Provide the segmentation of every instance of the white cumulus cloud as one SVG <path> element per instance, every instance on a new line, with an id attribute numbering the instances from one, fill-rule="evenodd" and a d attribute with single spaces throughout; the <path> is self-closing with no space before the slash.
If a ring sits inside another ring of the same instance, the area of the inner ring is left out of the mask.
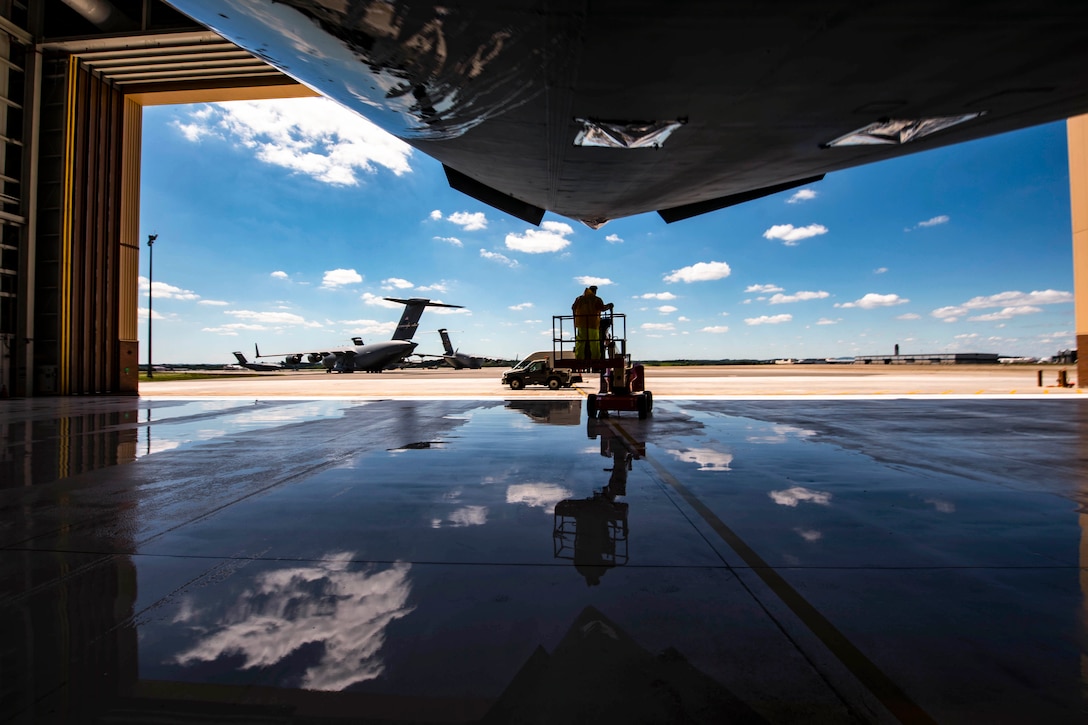
<path id="1" fill-rule="evenodd" d="M 500 253 L 490 251 L 480 248 L 480 256 L 485 259 L 503 264 L 512 268 L 518 266 L 518 262 Z"/>
<path id="2" fill-rule="evenodd" d="M 711 261 L 713 262 L 701 262 L 672 271 L 663 278 L 667 283 L 682 282 L 689 283 L 703 281 L 711 281 L 725 278 L 731 274 L 731 267 L 726 262 Z"/>
<path id="3" fill-rule="evenodd" d="M 173 299 L 189 301 L 198 300 L 201 296 L 192 291 L 187 290 L 162 282 L 158 282 L 150 283 L 147 277 L 140 276 L 138 279 L 139 291 L 146 292 L 150 291 L 154 299 Z"/>
<path id="4" fill-rule="evenodd" d="M 360 174 L 374 175 L 380 167 L 399 175 L 410 172 L 411 147 L 360 116 L 325 98 L 301 98 L 254 101 L 236 101 L 200 106 L 189 115 L 189 122 L 175 124 L 187 140 L 198 141 L 208 137 L 221 138 L 253 151 L 257 159 L 332 185 L 358 186 Z"/>
<path id="5" fill-rule="evenodd" d="M 774 225 L 764 232 L 763 236 L 768 239 L 781 239 L 786 246 L 797 246 L 802 240 L 827 233 L 828 229 L 824 226 L 819 224 L 813 224 L 803 227 L 795 227 L 790 224 L 784 224 L 780 225 Z"/>
<path id="6" fill-rule="evenodd" d="M 1017 291 L 1008 291 L 986 296 L 976 296 L 960 305 L 947 306 L 935 309 L 930 314 L 937 319 L 952 322 L 974 310 L 1001 308 L 1000 312 L 972 317 L 971 321 L 987 321 L 1009 319 L 1014 316 L 1038 312 L 1037 306 L 1041 305 L 1070 303 L 1074 301 L 1073 293 L 1049 289 L 1032 291 L 1028 293 Z"/>
<path id="7" fill-rule="evenodd" d="M 837 307 L 846 308 L 854 308 L 871 309 L 898 305 L 908 303 L 909 299 L 899 297 L 897 294 L 888 294 L 868 293 L 854 302 L 848 302 L 834 305 Z"/>
<path id="8" fill-rule="evenodd" d="M 709 326 L 701 329 L 701 332 L 711 333 L 712 334 L 720 334 L 725 333 L 729 331 L 729 326 Z"/>
<path id="9" fill-rule="evenodd" d="M 460 226 L 466 231 L 475 231 L 482 230 L 487 228 L 488 222 L 484 213 L 480 212 L 471 213 L 467 212 L 455 212 L 447 217 L 448 221 Z"/>
<path id="10" fill-rule="evenodd" d="M 766 316 L 767 315 L 751 318 L 745 318 L 745 323 L 751 326 L 766 324 L 779 324 L 791 321 L 793 319 L 791 314 L 778 314 L 780 315 Z"/>
<path id="11" fill-rule="evenodd" d="M 566 223 L 553 221 L 542 222 L 541 229 L 529 229 L 520 235 L 511 233 L 506 236 L 505 243 L 507 248 L 531 254 L 555 252 L 563 250 L 570 245 L 570 241 L 567 237 L 573 233 L 573 228 Z"/>
<path id="12" fill-rule="evenodd" d="M 345 285 L 361 283 L 364 278 L 353 269 L 337 269 L 325 271 L 322 283 L 322 288 L 331 289 Z"/>
<path id="13" fill-rule="evenodd" d="M 1043 308 L 1027 305 L 1022 306 L 1006 307 L 997 312 L 990 313 L 969 317 L 968 321 L 996 321 L 1012 319 L 1013 317 L 1042 312 Z"/>
<path id="14" fill-rule="evenodd" d="M 248 310 L 225 310 L 224 314 L 254 323 L 270 325 L 320 327 L 320 323 L 312 322 L 307 322 L 305 318 L 294 313 L 278 311 L 267 311 L 263 312 Z"/>
<path id="15" fill-rule="evenodd" d="M 817 195 L 816 191 L 809 189 L 801 189 L 794 193 L 787 201 L 787 203 L 793 204 L 814 199 Z"/>
<path id="16" fill-rule="evenodd" d="M 573 279 L 584 287 L 595 285 L 599 287 L 611 285 L 615 283 L 609 278 L 592 276 L 577 276 Z"/>
<path id="17" fill-rule="evenodd" d="M 745 289 L 745 293 L 754 293 L 758 294 L 782 292 L 783 288 L 773 284 L 752 284 Z"/>
<path id="18" fill-rule="evenodd" d="M 392 309 L 400 309 L 404 306 L 399 303 L 390 301 L 368 292 L 363 294 L 360 298 L 365 304 L 375 306 Z"/>
<path id="19" fill-rule="evenodd" d="M 830 296 L 828 292 L 824 291 L 799 291 L 791 295 L 786 295 L 779 293 L 773 295 L 769 300 L 769 304 L 782 304 L 826 298 Z"/>
<path id="20" fill-rule="evenodd" d="M 647 293 L 634 297 L 634 299 L 653 299 L 651 300 L 669 301 L 677 299 L 677 295 L 670 292 L 663 292 L 659 293 Z"/>

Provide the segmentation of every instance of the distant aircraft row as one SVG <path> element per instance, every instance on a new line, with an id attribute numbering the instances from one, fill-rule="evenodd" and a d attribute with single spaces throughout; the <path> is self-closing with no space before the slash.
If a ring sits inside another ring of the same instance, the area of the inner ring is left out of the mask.
<path id="1" fill-rule="evenodd" d="M 405 308 L 391 340 L 365 344 L 361 337 L 352 338 L 353 345 L 342 348 L 291 353 L 260 354 L 259 348 L 255 348 L 256 358 L 283 357 L 283 362 L 278 364 L 251 362 L 238 350 L 233 353 L 241 367 L 257 371 L 272 371 L 324 367 L 327 373 L 381 372 L 413 355 L 418 344 L 412 341 L 422 313 L 426 307 L 459 308 L 463 306 L 435 302 L 422 298 L 401 299 L 386 297 L 388 301 L 404 304 Z M 456 369 L 479 369 L 484 359 L 454 350 L 447 329 L 439 329 L 444 348 L 444 355 L 432 355 L 420 354 L 419 357 L 440 358 Z"/>

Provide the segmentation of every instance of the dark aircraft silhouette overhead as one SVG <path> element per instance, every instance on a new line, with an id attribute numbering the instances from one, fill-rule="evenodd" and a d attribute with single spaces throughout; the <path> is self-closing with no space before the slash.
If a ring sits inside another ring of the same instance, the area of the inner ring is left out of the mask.
<path id="1" fill-rule="evenodd" d="M 1010 1 L 920 0 L 908 3 L 801 0 L 774 2 L 604 0 L 587 2 L 361 0 L 335 3 L 310 0 L 170 0 L 173 6 L 316 90 L 354 110 L 442 163 L 452 187 L 527 221 L 538 224 L 546 210 L 598 227 L 611 219 L 657 210 L 666 221 L 678 220 L 819 180 L 830 171 L 1088 113 L 1088 3 L 1065 0 Z"/>

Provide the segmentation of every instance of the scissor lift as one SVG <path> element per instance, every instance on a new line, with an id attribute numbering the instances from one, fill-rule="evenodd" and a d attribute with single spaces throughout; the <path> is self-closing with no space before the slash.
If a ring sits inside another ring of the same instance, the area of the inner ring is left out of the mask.
<path id="1" fill-rule="evenodd" d="M 587 408 L 590 419 L 607 415 L 609 411 L 636 411 L 640 419 L 644 419 L 652 413 L 653 402 L 652 393 L 645 389 L 645 378 L 644 367 L 640 364 L 632 365 L 630 356 L 626 349 L 626 316 L 622 314 L 612 314 L 610 310 L 602 320 L 610 323 L 601 335 L 600 346 L 602 357 L 586 359 L 574 358 L 575 328 L 573 315 L 553 316 L 553 356 L 555 368 L 562 367 L 584 372 L 599 372 L 601 384 L 598 393 L 587 395 Z"/>

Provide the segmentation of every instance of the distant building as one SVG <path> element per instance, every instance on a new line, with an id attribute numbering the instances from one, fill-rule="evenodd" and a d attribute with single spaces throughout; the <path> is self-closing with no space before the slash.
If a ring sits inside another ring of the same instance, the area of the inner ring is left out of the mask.
<path id="1" fill-rule="evenodd" d="M 983 353 L 938 353 L 934 354 L 904 354 L 861 356 L 856 356 L 854 360 L 855 364 L 882 364 L 886 365 L 901 364 L 942 364 L 946 365 L 959 364 L 997 364 L 999 360 L 999 354 Z"/>
<path id="2" fill-rule="evenodd" d="M 1077 364 L 1077 352 L 1076 348 L 1071 350 L 1063 350 L 1052 357 L 1051 361 L 1060 364 Z"/>

